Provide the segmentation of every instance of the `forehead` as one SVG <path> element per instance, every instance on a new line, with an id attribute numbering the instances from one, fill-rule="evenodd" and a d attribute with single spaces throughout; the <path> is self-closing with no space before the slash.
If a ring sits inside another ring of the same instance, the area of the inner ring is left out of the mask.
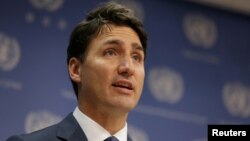
<path id="1" fill-rule="evenodd" d="M 128 40 L 128 41 L 136 43 L 141 46 L 141 44 L 138 34 L 131 28 L 127 26 L 119 26 L 111 24 L 106 24 L 108 25 L 104 25 L 101 29 L 96 38 L 97 39 L 101 39 L 99 40 L 106 39 L 115 38 L 119 38 L 124 40 Z"/>

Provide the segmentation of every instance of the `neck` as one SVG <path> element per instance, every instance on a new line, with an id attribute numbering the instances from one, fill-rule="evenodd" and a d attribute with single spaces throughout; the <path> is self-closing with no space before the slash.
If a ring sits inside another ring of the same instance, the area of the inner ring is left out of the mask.
<path id="1" fill-rule="evenodd" d="M 120 112 L 116 110 L 105 110 L 107 111 L 101 110 L 96 110 L 98 109 L 93 110 L 85 108 L 85 106 L 78 105 L 80 106 L 78 106 L 80 110 L 80 111 L 87 115 L 89 117 L 100 125 L 104 128 L 112 135 L 113 135 L 120 130 L 125 126 L 128 114 L 129 113 Z"/>

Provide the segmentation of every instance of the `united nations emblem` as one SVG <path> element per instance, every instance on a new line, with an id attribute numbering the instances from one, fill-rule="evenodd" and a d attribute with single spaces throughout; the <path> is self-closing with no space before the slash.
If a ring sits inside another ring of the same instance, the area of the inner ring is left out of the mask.
<path id="1" fill-rule="evenodd" d="M 29 0 L 32 6 L 36 9 L 43 11 L 54 12 L 61 8 L 63 6 L 64 0 Z M 47 16 L 43 16 L 41 22 L 42 26 L 47 27 L 48 27 L 56 22 L 51 21 L 56 21 L 52 19 L 51 16 L 45 15 Z M 34 23 L 35 20 L 38 19 L 35 13 L 31 12 L 27 12 L 25 16 L 25 19 L 29 24 Z M 67 24 L 66 20 L 62 19 L 59 19 L 56 23 L 57 27 L 61 30 L 65 30 L 67 26 Z"/>
<path id="2" fill-rule="evenodd" d="M 5 71 L 9 71 L 15 68 L 18 63 L 20 59 L 20 49 L 19 44 L 16 39 L 8 37 L 5 35 L 0 33 L 0 69 L 4 70 Z"/>
<path id="3" fill-rule="evenodd" d="M 250 116 L 250 88 L 238 82 L 234 82 L 232 83 L 228 83 L 224 85 L 223 90 L 223 101 L 225 106 L 231 115 L 241 117 L 243 118 L 246 118 Z"/>
<path id="4" fill-rule="evenodd" d="M 167 102 L 172 104 L 176 103 L 182 98 L 184 90 L 184 82 L 181 75 L 177 72 L 168 68 L 154 68 L 149 71 L 149 75 L 148 80 L 149 88 L 151 91 L 153 95 L 158 101 Z"/>
<path id="5" fill-rule="evenodd" d="M 184 32 L 185 32 L 187 37 L 192 44 L 198 47 L 201 47 L 207 49 L 211 48 L 213 46 L 217 39 L 217 28 L 213 20 L 210 19 L 199 13 L 195 14 L 189 14 L 185 15 L 183 24 Z"/>
<path id="6" fill-rule="evenodd" d="M 31 4 L 36 8 L 39 9 L 43 9 L 49 11 L 55 11 L 59 9 L 62 5 L 64 1 L 62 0 L 30 0 Z"/>
<path id="7" fill-rule="evenodd" d="M 47 111 L 45 110 L 41 111 L 31 112 L 27 115 L 25 123 L 25 127 L 26 133 L 28 133 L 39 130 L 40 129 L 44 128 L 57 123 L 62 120 L 62 117 L 55 114 Z"/>

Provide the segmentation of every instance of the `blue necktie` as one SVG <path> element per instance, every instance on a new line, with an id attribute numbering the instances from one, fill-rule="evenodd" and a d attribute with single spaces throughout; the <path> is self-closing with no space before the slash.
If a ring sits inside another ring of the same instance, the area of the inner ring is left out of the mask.
<path id="1" fill-rule="evenodd" d="M 116 137 L 112 136 L 110 137 L 109 137 L 103 141 L 119 141 Z"/>

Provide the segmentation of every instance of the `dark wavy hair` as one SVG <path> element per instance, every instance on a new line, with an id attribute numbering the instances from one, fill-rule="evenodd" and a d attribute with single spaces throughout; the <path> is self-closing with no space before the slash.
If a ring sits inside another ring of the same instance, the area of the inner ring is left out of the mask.
<path id="1" fill-rule="evenodd" d="M 114 2 L 110 2 L 103 4 L 98 7 L 90 12 L 87 16 L 85 20 L 79 23 L 74 29 L 71 34 L 69 44 L 67 50 L 67 65 L 69 65 L 69 62 L 70 58 L 74 57 L 80 60 L 80 61 L 84 61 L 86 57 L 88 46 L 92 39 L 96 37 L 99 33 L 104 25 L 112 24 L 120 26 L 127 26 L 133 29 L 138 35 L 143 48 L 144 53 L 146 56 L 147 42 L 147 35 L 143 28 L 143 24 L 142 23 L 134 14 L 132 10 L 124 6 Z M 73 81 L 71 80 L 76 97 L 78 98 L 78 91 L 77 84 Z"/>

